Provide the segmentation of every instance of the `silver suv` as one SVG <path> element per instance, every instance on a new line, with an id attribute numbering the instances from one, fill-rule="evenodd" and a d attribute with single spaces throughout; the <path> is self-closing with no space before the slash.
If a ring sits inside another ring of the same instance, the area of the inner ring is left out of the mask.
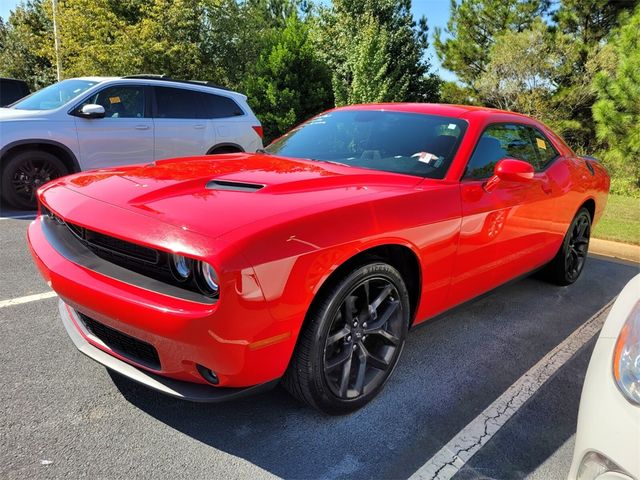
<path id="1" fill-rule="evenodd" d="M 160 159 L 196 155 L 238 152 L 253 152 L 262 147 L 262 126 L 250 108 L 244 95 L 203 82 L 174 80 L 155 76 L 133 76 L 116 78 L 94 77 L 68 79 L 42 89 L 6 108 L 0 108 L 0 144 L 1 192 L 3 200 L 19 208 L 35 208 L 35 192 L 39 186 L 54 178 L 76 171 L 152 161 Z"/>

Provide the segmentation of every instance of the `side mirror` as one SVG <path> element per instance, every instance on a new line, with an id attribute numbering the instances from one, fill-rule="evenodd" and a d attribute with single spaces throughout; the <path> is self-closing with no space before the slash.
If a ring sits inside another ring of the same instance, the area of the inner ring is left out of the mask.
<path id="1" fill-rule="evenodd" d="M 510 158 L 506 158 L 497 162 L 494 168 L 494 175 L 485 183 L 484 188 L 487 192 L 492 191 L 500 181 L 525 182 L 534 178 L 535 171 L 532 165 L 524 161 Z"/>
<path id="2" fill-rule="evenodd" d="M 77 110 L 77 115 L 81 117 L 88 118 L 104 118 L 105 114 L 105 110 L 103 106 L 95 104 L 87 104 L 83 106 L 82 105 L 81 109 Z"/>

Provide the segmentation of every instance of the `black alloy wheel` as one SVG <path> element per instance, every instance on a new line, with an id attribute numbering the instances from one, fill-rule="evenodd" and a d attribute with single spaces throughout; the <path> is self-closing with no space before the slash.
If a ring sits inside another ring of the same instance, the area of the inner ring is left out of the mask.
<path id="1" fill-rule="evenodd" d="M 56 157 L 48 152 L 40 151 L 24 151 L 10 158 L 6 163 L 2 172 L 2 193 L 5 200 L 15 207 L 22 209 L 35 209 L 37 205 L 36 191 L 39 187 L 54 179 L 67 174 L 68 172 L 64 164 Z"/>
<path id="2" fill-rule="evenodd" d="M 544 278 L 556 284 L 564 286 L 572 284 L 578 279 L 584 268 L 587 256 L 591 231 L 591 217 L 589 211 L 583 207 L 578 212 L 572 221 L 566 233 L 560 249 L 552 261 L 544 267 L 541 273 Z"/>
<path id="3" fill-rule="evenodd" d="M 565 258 L 565 268 L 568 280 L 572 283 L 578 278 L 583 269 L 588 251 L 591 227 L 589 215 L 579 215 L 573 223 L 569 236 L 569 241 L 566 249 Z"/>
<path id="4" fill-rule="evenodd" d="M 324 370 L 325 378 L 333 394 L 342 399 L 356 398 L 379 387 L 386 377 L 386 373 L 401 346 L 401 340 L 403 333 L 403 323 L 402 308 L 396 287 L 387 279 L 380 277 L 372 277 L 364 280 L 349 293 L 334 316 L 330 331 L 325 343 L 324 358 Z"/>
<path id="5" fill-rule="evenodd" d="M 331 414 L 344 414 L 357 410 L 373 399 L 382 389 L 396 366 L 404 345 L 409 324 L 410 314 L 409 296 L 403 279 L 397 270 L 389 264 L 374 260 L 356 268 L 321 291 L 314 301 L 305 321 L 291 362 L 283 380 L 283 385 L 292 395 L 323 412 Z"/>

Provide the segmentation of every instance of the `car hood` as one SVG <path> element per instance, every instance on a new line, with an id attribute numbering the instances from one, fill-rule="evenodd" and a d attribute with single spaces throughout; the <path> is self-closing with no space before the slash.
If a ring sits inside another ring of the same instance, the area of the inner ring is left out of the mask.
<path id="1" fill-rule="evenodd" d="M 327 208 L 334 208 L 360 201 L 365 197 L 392 190 L 412 188 L 423 180 L 417 177 L 349 167 L 325 162 L 287 158 L 263 154 L 230 154 L 159 161 L 151 164 L 87 172 L 66 177 L 56 183 L 88 197 L 155 218 L 173 225 L 212 237 L 217 237 L 245 225 L 270 217 L 298 212 L 302 215 Z"/>

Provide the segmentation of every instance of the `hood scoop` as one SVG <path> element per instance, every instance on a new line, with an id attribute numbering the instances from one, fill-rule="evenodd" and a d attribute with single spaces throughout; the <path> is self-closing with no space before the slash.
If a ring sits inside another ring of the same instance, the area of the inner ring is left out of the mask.
<path id="1" fill-rule="evenodd" d="M 254 192 L 259 190 L 265 187 L 265 184 L 260 184 L 243 182 L 226 180 L 211 180 L 206 184 L 206 188 L 210 190 L 224 190 L 229 191 L 250 192 Z"/>

